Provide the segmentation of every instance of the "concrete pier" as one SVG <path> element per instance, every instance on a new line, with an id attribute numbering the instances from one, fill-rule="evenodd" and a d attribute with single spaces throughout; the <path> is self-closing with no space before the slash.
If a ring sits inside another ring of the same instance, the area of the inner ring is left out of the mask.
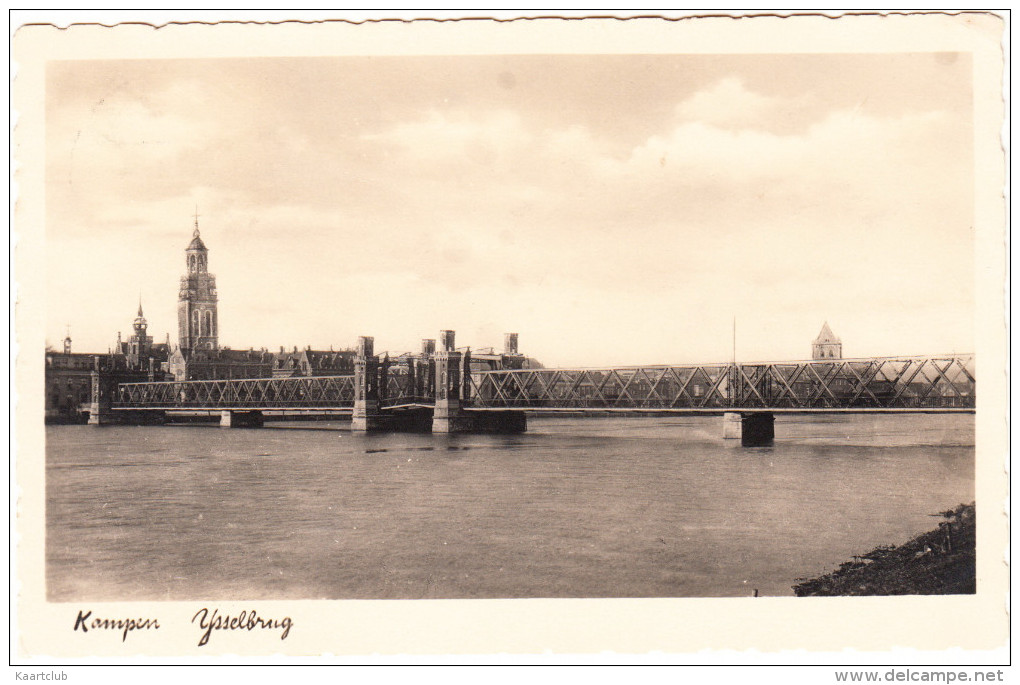
<path id="1" fill-rule="evenodd" d="M 771 446 L 774 442 L 774 415 L 770 412 L 753 412 L 742 415 L 742 427 L 741 444 L 745 447 Z"/>
<path id="2" fill-rule="evenodd" d="M 723 416 L 723 439 L 740 439 L 742 435 L 742 417 L 740 413 L 736 412 L 726 412 Z"/>
<path id="3" fill-rule="evenodd" d="M 771 446 L 774 442 L 774 414 L 767 411 L 755 411 L 753 412 L 728 412 L 723 415 L 723 439 L 740 439 L 743 447 Z"/>
<path id="4" fill-rule="evenodd" d="M 167 415 L 165 411 L 159 410 L 117 410 L 112 412 L 112 422 L 124 425 L 136 425 L 140 426 L 163 425 L 167 422 Z"/>
<path id="5" fill-rule="evenodd" d="M 262 427 L 264 423 L 264 418 L 261 411 L 222 411 L 220 415 L 220 426 L 228 428 L 253 428 Z"/>

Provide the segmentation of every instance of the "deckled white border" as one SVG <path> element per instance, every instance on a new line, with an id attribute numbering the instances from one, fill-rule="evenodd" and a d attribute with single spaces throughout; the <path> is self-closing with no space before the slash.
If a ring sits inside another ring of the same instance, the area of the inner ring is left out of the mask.
<path id="1" fill-rule="evenodd" d="M 958 647 L 995 649 L 1004 637 L 1006 572 L 1001 561 L 1006 532 L 1001 503 L 1005 501 L 1006 417 L 1004 293 L 1005 279 L 1003 160 L 997 133 L 1002 123 L 1000 25 L 977 14 L 964 21 L 943 15 L 891 17 L 703 19 L 670 22 L 650 20 L 414 23 L 169 26 L 156 30 L 143 26 L 77 27 L 65 32 L 24 29 L 14 45 L 20 71 L 15 86 L 15 107 L 19 112 L 15 156 L 21 165 L 15 263 L 18 278 L 17 345 L 24 350 L 43 349 L 42 270 L 31 267 L 44 261 L 42 158 L 42 59 L 197 57 L 284 56 L 336 54 L 475 54 L 509 52 L 560 53 L 696 52 L 803 52 L 974 51 L 976 159 L 977 356 L 982 389 L 978 416 L 979 595 L 972 597 L 816 598 L 622 600 L 497 600 L 257 602 L 265 614 L 289 613 L 300 626 L 317 626 L 314 636 L 303 630 L 274 648 L 289 654 L 351 654 L 566 653 L 687 653 L 690 662 L 762 661 L 755 652 L 690 654 L 699 650 L 827 650 L 853 662 L 843 648 L 880 651 L 896 647 L 943 650 Z M 24 489 L 17 532 L 23 536 L 16 576 L 23 582 L 15 657 L 85 657 L 99 654 L 95 644 L 63 640 L 72 606 L 44 602 L 42 486 L 42 355 L 25 354 L 16 364 L 18 485 Z M 199 603 L 154 603 L 159 615 L 181 630 L 163 630 L 152 640 L 132 638 L 129 652 L 113 641 L 105 655 L 120 656 L 142 652 L 155 656 L 198 654 L 189 620 Z M 222 636 L 220 652 L 259 654 L 252 641 Z M 110 613 L 147 613 L 147 603 L 95 605 Z M 223 611 L 252 603 L 222 603 Z M 958 654 L 948 662 L 963 663 Z"/>

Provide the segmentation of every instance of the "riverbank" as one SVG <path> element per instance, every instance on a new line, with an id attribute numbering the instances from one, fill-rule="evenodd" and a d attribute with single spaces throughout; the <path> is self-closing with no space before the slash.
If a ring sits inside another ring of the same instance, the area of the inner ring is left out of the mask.
<path id="1" fill-rule="evenodd" d="M 900 546 L 880 547 L 841 565 L 839 569 L 829 574 L 799 583 L 792 588 L 797 596 L 814 596 L 972 594 L 976 591 L 975 524 L 975 506 L 970 503 L 937 515 L 943 519 L 937 528 L 921 535 Z"/>

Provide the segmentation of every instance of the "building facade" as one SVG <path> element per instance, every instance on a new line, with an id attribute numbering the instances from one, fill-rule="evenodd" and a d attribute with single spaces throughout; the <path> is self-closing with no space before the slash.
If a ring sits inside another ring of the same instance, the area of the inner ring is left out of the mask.
<path id="1" fill-rule="evenodd" d="M 171 379 L 177 381 L 258 378 L 272 378 L 273 362 L 273 355 L 265 350 L 233 350 L 228 348 L 216 349 L 200 349 L 189 351 L 177 346 L 170 355 L 168 369 Z"/>
<path id="2" fill-rule="evenodd" d="M 82 406 L 89 402 L 91 389 L 91 372 L 96 367 L 98 355 L 71 352 L 71 340 L 69 336 L 64 341 L 63 352 L 47 349 L 45 361 L 45 421 L 50 422 L 71 422 L 79 420 Z"/>
<path id="3" fill-rule="evenodd" d="M 168 335 L 166 343 L 154 344 L 152 337 L 148 335 L 148 325 L 140 302 L 136 317 L 133 323 L 133 334 L 124 342 L 119 333 L 113 352 L 123 357 L 127 368 L 133 371 L 145 371 L 151 376 L 152 380 L 164 380 L 171 349 Z"/>
<path id="4" fill-rule="evenodd" d="M 91 398 L 92 371 L 98 371 L 116 375 L 125 379 L 147 380 L 129 367 L 124 355 L 113 352 L 107 354 L 75 353 L 71 352 L 71 340 L 69 335 L 63 342 L 63 352 L 46 349 L 44 376 L 44 417 L 46 422 L 64 423 L 83 422 L 87 419 L 87 407 Z"/>
<path id="5" fill-rule="evenodd" d="M 282 346 L 278 354 L 273 355 L 272 378 L 283 378 L 303 376 L 323 376 L 354 375 L 354 360 L 356 353 L 353 349 L 335 351 L 313 350 L 309 347 L 301 350 L 295 347 L 292 351 L 286 351 Z"/>

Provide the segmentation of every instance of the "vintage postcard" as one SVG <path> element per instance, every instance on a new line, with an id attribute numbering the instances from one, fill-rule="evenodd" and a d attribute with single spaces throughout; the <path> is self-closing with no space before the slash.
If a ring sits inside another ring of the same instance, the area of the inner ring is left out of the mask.
<path id="1" fill-rule="evenodd" d="M 14 37 L 16 362 L 15 371 L 15 658 L 26 660 L 128 657 L 654 653 L 1002 649 L 1007 639 L 1006 279 L 1001 19 L 985 13 L 888 15 L 417 22 L 25 26 Z"/>

